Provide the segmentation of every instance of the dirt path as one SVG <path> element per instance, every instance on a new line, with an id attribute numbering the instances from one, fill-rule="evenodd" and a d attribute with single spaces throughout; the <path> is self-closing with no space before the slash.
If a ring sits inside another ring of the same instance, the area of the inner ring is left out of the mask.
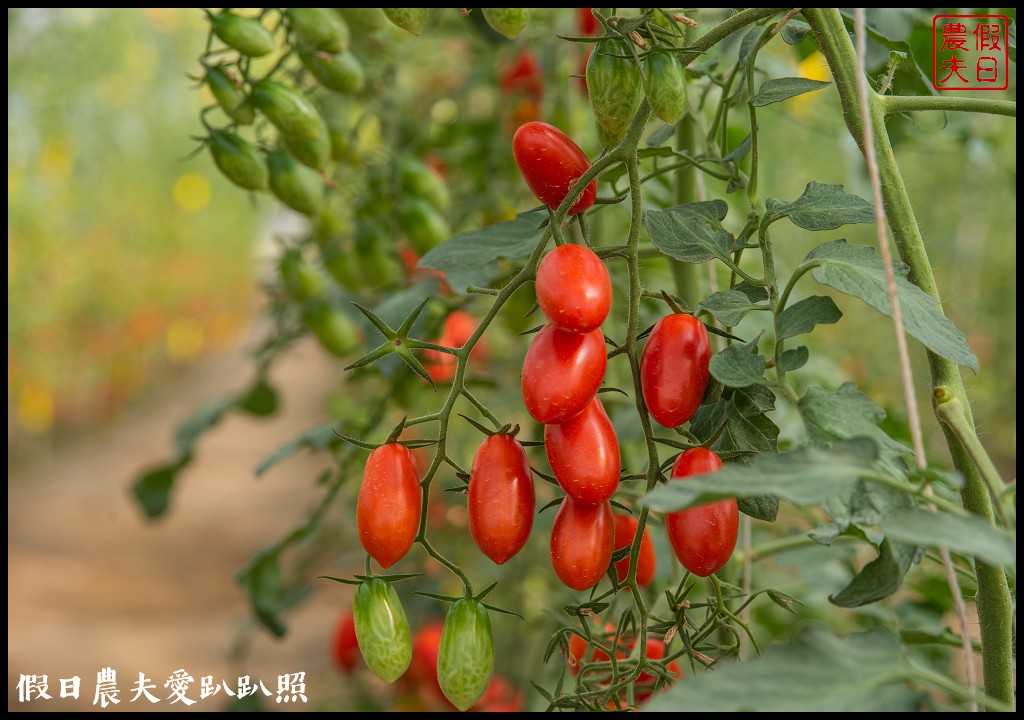
<path id="1" fill-rule="evenodd" d="M 182 704 L 170 704 L 164 682 L 181 667 L 197 680 L 187 695 L 199 699 L 199 677 L 208 675 L 235 688 L 240 669 L 227 660 L 236 629 L 247 617 L 246 600 L 231 578 L 256 549 L 293 526 L 318 497 L 312 479 L 329 461 L 302 453 L 255 480 L 251 469 L 269 452 L 325 417 L 324 396 L 338 369 L 311 346 L 302 346 L 278 367 L 272 378 L 282 390 L 283 412 L 268 421 L 232 416 L 202 439 L 196 460 L 175 492 L 171 514 L 159 523 L 146 523 L 128 495 L 129 479 L 142 467 L 167 457 L 173 426 L 205 400 L 245 382 L 252 372 L 240 352 L 214 359 L 174 380 L 150 405 L 32 465 L 14 470 L 8 484 L 8 710 L 92 710 L 98 671 L 113 666 L 122 702 L 109 710 L 179 710 Z M 338 682 L 327 661 L 328 634 L 348 590 L 320 592 L 292 619 L 290 635 L 277 643 L 260 634 L 242 670 L 276 694 L 278 675 L 306 671 L 308 705 L 286 709 L 317 709 Z M 50 699 L 19 703 L 18 683 L 21 675 L 48 675 Z M 140 671 L 152 680 L 159 703 L 129 702 Z M 81 700 L 60 699 L 60 678 L 81 677 Z M 225 691 L 190 706 L 194 710 L 224 710 Z"/>

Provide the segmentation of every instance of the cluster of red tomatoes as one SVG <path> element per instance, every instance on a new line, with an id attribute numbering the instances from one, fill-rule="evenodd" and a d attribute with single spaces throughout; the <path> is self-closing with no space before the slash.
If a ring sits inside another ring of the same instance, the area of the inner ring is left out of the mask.
<path id="1" fill-rule="evenodd" d="M 614 493 L 619 479 L 619 449 L 614 430 L 597 395 L 607 362 L 601 325 L 611 308 L 611 284 L 606 266 L 593 251 L 578 245 L 560 245 L 549 253 L 538 268 L 536 283 L 538 304 L 550 321 L 532 341 L 523 367 L 522 388 L 524 403 L 531 416 L 545 424 L 545 448 L 556 478 L 567 494 L 552 529 L 551 554 L 556 573 L 571 588 L 582 590 L 596 585 L 608 565 L 613 550 L 637 524 L 627 517 L 615 521 L 621 537 L 616 540 L 609 500 Z M 641 358 L 641 384 L 645 403 L 654 420 L 671 429 L 693 418 L 709 384 L 710 342 L 706 327 L 692 315 L 677 313 L 663 318 L 652 328 Z M 553 209 L 564 203 L 572 186 L 590 167 L 589 159 L 571 139 L 552 125 L 538 122 L 523 124 L 513 139 L 513 155 L 528 186 L 540 200 Z M 721 568 L 733 553 L 738 532 L 738 508 L 732 499 L 666 515 L 669 539 L 680 562 L 693 573 L 706 577 Z M 722 462 L 712 450 L 695 448 L 683 452 L 673 465 L 672 479 L 719 470 Z M 591 181 L 568 211 L 569 215 L 585 212 L 596 200 L 596 181 Z M 638 565 L 638 583 L 648 563 Z"/>

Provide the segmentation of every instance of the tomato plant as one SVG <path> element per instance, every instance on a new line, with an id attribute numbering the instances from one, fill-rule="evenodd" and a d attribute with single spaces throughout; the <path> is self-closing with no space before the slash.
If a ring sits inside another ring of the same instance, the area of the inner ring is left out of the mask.
<path id="1" fill-rule="evenodd" d="M 260 383 L 273 359 L 307 332 L 344 359 L 346 375 L 330 422 L 299 437 L 267 461 L 272 465 L 301 447 L 330 451 L 336 466 L 309 528 L 319 528 L 368 451 L 356 509 L 357 534 L 368 557 L 357 594 L 356 632 L 371 670 L 392 678 L 406 652 L 364 648 L 360 630 L 398 600 L 391 584 L 413 575 L 370 576 L 372 558 L 386 570 L 419 544 L 425 571 L 414 579 L 425 605 L 452 602 L 443 630 L 416 636 L 412 675 L 434 676 L 440 693 L 457 709 L 517 704 L 500 685 L 484 700 L 495 666 L 513 656 L 520 671 L 565 652 L 570 673 L 549 664 L 535 683 L 531 710 L 632 709 L 822 709 L 822 698 L 855 698 L 869 709 L 1011 709 L 1015 491 L 993 469 L 976 433 L 958 368 L 982 366 L 941 305 L 889 132 L 906 127 L 897 115 L 936 109 L 1015 115 L 1012 101 L 924 95 L 911 43 L 884 35 L 892 23 L 874 23 L 871 33 L 838 10 L 752 8 L 730 13 L 702 10 L 699 22 L 675 9 L 466 10 L 468 17 L 429 9 L 387 9 L 383 15 L 286 11 L 214 15 L 201 75 L 217 102 L 202 114 L 209 150 L 220 172 L 244 189 L 269 192 L 306 218 L 308 233 L 282 240 L 278 274 L 268 282 L 273 330 L 258 354 Z M 853 315 L 840 294 L 892 317 L 928 354 L 936 416 L 948 438 L 955 475 L 928 464 L 913 415 L 836 379 L 858 379 L 875 392 L 867 359 L 819 365 L 834 343 L 819 328 Z M 277 633 L 292 589 L 273 579 L 290 536 L 242 573 L 260 621 Z M 855 140 L 875 163 L 834 162 L 827 148 L 796 157 L 794 123 L 826 133 L 829 97 Z M 977 590 L 985 689 L 949 674 L 953 644 L 973 655 L 966 604 Z M 167 479 L 192 459 L 190 443 L 173 464 L 154 470 L 136 492 L 154 508 L 165 500 Z M 858 90 L 850 31 L 873 44 L 862 53 L 871 82 Z M 781 613 L 832 621 L 827 630 L 794 633 Z M 567 87 L 587 52 L 588 105 Z M 887 219 L 902 264 L 874 252 Z M 262 28 L 274 44 L 272 57 L 253 68 Z M 327 341 L 324 318 L 352 324 L 343 338 Z M 839 184 L 866 187 L 871 166 L 879 175 L 870 201 Z M 343 81 L 347 52 L 357 61 L 361 80 Z M 905 18 L 918 34 L 932 27 L 917 12 Z M 338 19 L 362 24 L 360 33 L 342 31 Z M 801 77 L 774 76 L 792 65 Z M 226 408 L 252 406 L 229 397 Z M 845 611 L 831 615 L 821 598 Z"/>
<path id="2" fill-rule="evenodd" d="M 537 198 L 553 209 L 557 208 L 569 194 L 570 187 L 590 168 L 590 162 L 585 153 L 564 133 L 557 128 L 544 122 L 527 122 L 517 129 L 512 141 L 512 152 L 521 173 L 528 186 Z M 585 211 L 594 204 L 597 193 L 597 184 L 595 180 L 587 184 L 577 200 L 570 207 L 568 215 L 576 215 Z"/>

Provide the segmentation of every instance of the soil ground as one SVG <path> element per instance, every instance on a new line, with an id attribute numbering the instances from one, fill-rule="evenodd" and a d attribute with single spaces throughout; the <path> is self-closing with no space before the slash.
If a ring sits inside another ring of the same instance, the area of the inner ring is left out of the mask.
<path id="1" fill-rule="evenodd" d="M 338 369 L 312 345 L 303 345 L 280 363 L 271 378 L 282 391 L 282 412 L 267 421 L 232 415 L 201 439 L 195 461 L 179 481 L 168 516 L 156 523 L 145 520 L 127 491 L 133 476 L 142 468 L 169 457 L 173 427 L 205 401 L 245 382 L 252 372 L 241 351 L 211 359 L 179 375 L 141 407 L 46 454 L 8 467 L 8 710 L 101 710 L 94 704 L 98 672 L 107 667 L 116 669 L 120 703 L 103 710 L 183 710 L 181 703 L 171 704 L 164 684 L 175 670 L 185 669 L 196 681 L 187 695 L 196 701 L 191 710 L 226 710 L 226 692 L 199 701 L 201 675 L 236 688 L 240 674 L 262 681 L 275 696 L 279 674 L 306 672 L 307 706 L 274 705 L 274 696 L 266 700 L 273 709 L 316 709 L 342 682 L 329 666 L 329 638 L 336 616 L 352 595 L 347 587 L 318 593 L 291 618 L 289 636 L 277 642 L 258 632 L 243 664 L 229 660 L 232 643 L 249 616 L 247 600 L 232 578 L 258 548 L 295 526 L 319 495 L 312 481 L 330 460 L 302 452 L 256 479 L 251 471 L 266 454 L 325 417 L 324 394 L 338 376 Z M 19 677 L 46 674 L 52 699 L 19 702 Z M 140 671 L 151 680 L 159 703 L 130 702 Z M 61 678 L 81 677 L 80 700 L 61 699 Z"/>

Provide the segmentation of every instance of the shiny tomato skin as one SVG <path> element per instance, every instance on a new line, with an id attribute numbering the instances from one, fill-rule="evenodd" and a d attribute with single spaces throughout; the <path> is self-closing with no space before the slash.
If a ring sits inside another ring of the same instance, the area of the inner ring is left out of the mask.
<path id="1" fill-rule="evenodd" d="M 556 479 L 568 495 L 581 504 L 595 505 L 609 500 L 617 489 L 620 473 L 620 454 L 617 436 L 609 418 L 598 396 L 594 397 L 580 414 L 561 424 L 550 424 L 545 426 L 544 439 L 545 450 Z"/>
<path id="2" fill-rule="evenodd" d="M 406 554 L 414 542 L 418 529 L 422 496 L 415 458 L 409 449 L 398 443 L 387 443 L 372 451 L 366 464 L 357 502 L 357 529 L 360 541 L 365 551 L 385 569 L 389 568 Z"/>
<path id="3" fill-rule="evenodd" d="M 656 568 L 656 553 L 647 526 L 645 525 L 640 547 L 636 576 L 637 583 L 641 587 L 647 587 L 654 579 Z M 632 545 L 638 525 L 638 519 L 632 515 L 616 512 L 614 516 L 615 526 L 615 538 L 613 551 Z M 630 558 L 628 556 L 615 563 L 619 583 L 624 581 L 628 574 Z"/>
<path id="4" fill-rule="evenodd" d="M 566 244 L 556 247 L 545 256 L 538 268 L 536 280 L 536 293 L 539 306 L 551 322 L 561 329 L 569 332 L 586 333 L 600 327 L 608 315 L 612 299 L 612 286 L 607 267 L 593 251 L 581 245 Z"/>
<path id="5" fill-rule="evenodd" d="M 589 589 L 599 582 L 610 564 L 614 537 L 614 524 L 609 501 L 595 506 L 579 504 L 570 497 L 566 497 L 562 502 L 551 529 L 550 551 L 553 568 L 561 581 L 570 588 L 581 591 Z"/>
<path id="6" fill-rule="evenodd" d="M 567 196 L 570 186 L 590 168 L 591 163 L 581 148 L 559 129 L 546 123 L 536 121 L 523 124 L 515 132 L 512 142 L 513 153 L 516 163 L 528 186 L 538 199 L 553 209 L 557 208 Z M 568 211 L 568 215 L 575 215 L 583 212 L 593 205 L 597 194 L 596 179 L 591 181 Z"/>
<path id="7" fill-rule="evenodd" d="M 718 571 L 728 562 L 737 543 L 739 515 L 736 499 L 726 499 L 680 511 L 666 513 L 665 520 L 669 541 L 680 563 L 688 570 L 698 576 L 706 577 Z M 722 463 L 717 454 L 707 448 L 694 448 L 685 451 L 678 457 L 672 468 L 671 481 L 684 481 L 687 477 L 721 470 Z"/>
<path id="8" fill-rule="evenodd" d="M 505 563 L 524 546 L 532 528 L 535 505 L 535 494 L 531 470 L 524 448 L 518 441 L 508 435 L 496 434 L 483 441 L 474 458 L 470 475 L 468 494 L 468 524 L 473 540 L 485 555 L 498 565 Z"/>
<path id="9" fill-rule="evenodd" d="M 595 396 L 604 376 L 607 360 L 603 333 L 598 329 L 585 334 L 568 333 L 549 323 L 532 340 L 524 360 L 521 383 L 524 405 L 534 419 L 545 424 L 563 423 L 581 413 Z"/>
<path id="10" fill-rule="evenodd" d="M 645 402 L 653 418 L 666 428 L 673 428 L 691 419 L 700 405 L 710 379 L 709 365 L 711 354 L 709 335 L 704 325 L 696 317 L 686 314 L 672 314 L 658 321 L 649 336 L 641 357 L 641 385 Z"/>

